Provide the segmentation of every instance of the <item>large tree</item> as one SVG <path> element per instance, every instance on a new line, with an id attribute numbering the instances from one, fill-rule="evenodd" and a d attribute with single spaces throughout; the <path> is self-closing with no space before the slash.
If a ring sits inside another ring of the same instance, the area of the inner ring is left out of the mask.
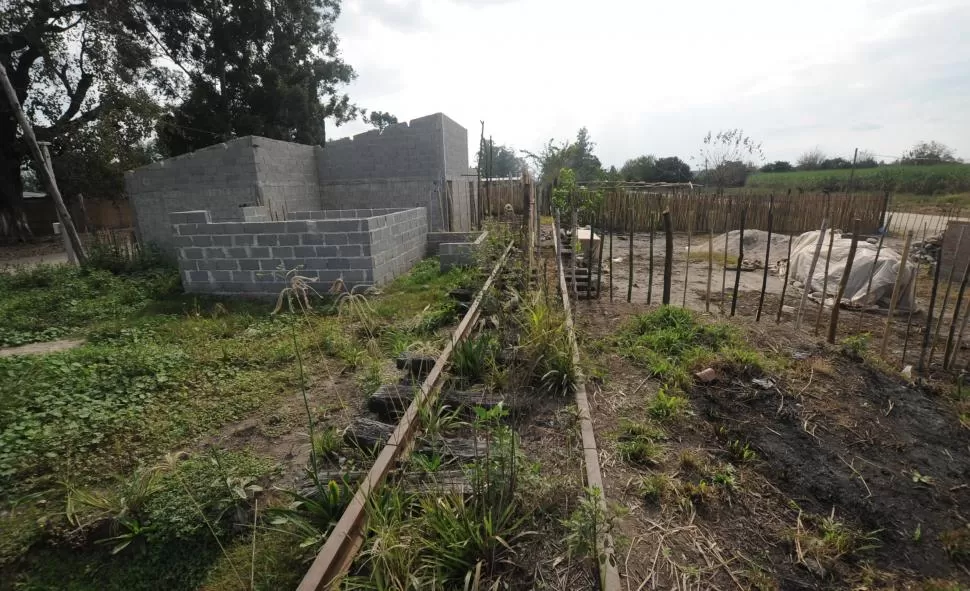
<path id="1" fill-rule="evenodd" d="M 953 149 L 939 142 L 933 141 L 921 141 L 916 144 L 905 154 L 901 160 L 901 164 L 928 165 L 946 163 L 959 162 L 955 155 Z"/>
<path id="2" fill-rule="evenodd" d="M 322 143 L 325 138 L 324 119 L 330 117 L 341 123 L 356 115 L 357 109 L 338 88 L 353 77 L 353 70 L 340 58 L 332 25 L 339 11 L 339 0 L 0 0 L 0 62 L 6 69 L 40 140 L 53 142 L 54 163 L 69 190 L 93 190 L 97 175 L 110 172 L 112 186 L 119 186 L 122 166 L 142 164 L 148 156 L 147 141 L 156 132 L 163 154 L 177 154 L 248 133 L 307 143 Z M 4 96 L 0 95 L 0 235 L 26 233 L 22 210 L 23 171 L 28 153 Z M 159 119 L 162 107 L 169 111 Z"/>
<path id="3" fill-rule="evenodd" d="M 172 57 L 190 79 L 190 91 L 186 99 L 172 108 L 160 121 L 157 134 L 167 154 L 176 155 L 238 136 L 255 135 L 307 144 L 323 144 L 326 138 L 325 120 L 332 117 L 338 125 L 356 117 L 359 111 L 338 88 L 356 77 L 353 69 L 340 58 L 333 24 L 339 13 L 339 0 L 187 0 L 194 3 L 199 20 L 180 40 L 181 51 Z"/>
<path id="4" fill-rule="evenodd" d="M 711 184 L 720 191 L 724 188 L 730 186 L 737 186 L 743 183 L 746 176 L 751 167 L 743 163 L 745 159 L 753 157 L 763 161 L 763 154 L 760 143 L 747 136 L 742 129 L 728 129 L 716 133 L 710 132 L 704 137 L 699 156 L 704 163 L 704 170 L 703 175 L 706 183 Z"/>
<path id="5" fill-rule="evenodd" d="M 524 160 L 518 156 L 514 148 L 503 145 L 489 145 L 489 141 L 485 141 L 477 156 L 480 178 L 496 178 L 517 177 L 521 176 L 526 167 Z"/>
<path id="6" fill-rule="evenodd" d="M 55 157 L 59 152 L 59 141 L 77 135 L 89 126 L 116 113 L 144 114 L 151 99 L 146 89 L 153 93 L 175 89 L 166 69 L 156 63 L 165 42 L 154 33 L 163 25 L 178 30 L 192 23 L 186 2 L 159 2 L 131 0 L 0 0 L 0 62 L 7 70 L 19 101 L 34 124 L 38 140 L 54 142 Z M 27 231 L 22 211 L 23 169 L 28 153 L 6 97 L 0 93 L 0 235 L 24 235 Z M 117 120 L 120 125 L 144 123 L 123 117 Z M 117 128 L 101 130 L 117 139 Z"/>
<path id="7" fill-rule="evenodd" d="M 539 172 L 542 184 L 551 184 L 558 176 L 560 171 L 565 168 L 569 168 L 573 170 L 576 182 L 599 180 L 605 177 L 600 160 L 593 152 L 596 144 L 591 140 L 587 127 L 582 127 L 577 133 L 576 141 L 571 143 L 566 141 L 560 143 L 550 139 L 540 152 L 536 153 L 522 151 L 535 165 Z"/>

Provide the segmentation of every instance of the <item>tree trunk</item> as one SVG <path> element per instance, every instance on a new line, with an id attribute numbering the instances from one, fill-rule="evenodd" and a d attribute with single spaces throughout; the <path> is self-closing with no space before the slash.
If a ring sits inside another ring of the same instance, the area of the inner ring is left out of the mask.
<path id="1" fill-rule="evenodd" d="M 23 159 L 20 142 L 17 137 L 17 126 L 6 99 L 0 92 L 0 239 L 12 239 L 24 240 L 31 235 L 23 206 L 23 183 L 21 173 L 21 166 Z"/>

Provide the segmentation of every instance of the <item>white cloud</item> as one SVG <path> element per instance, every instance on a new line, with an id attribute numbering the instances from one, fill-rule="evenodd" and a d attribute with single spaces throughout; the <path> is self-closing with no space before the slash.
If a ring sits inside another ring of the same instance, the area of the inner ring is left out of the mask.
<path id="1" fill-rule="evenodd" d="M 898 154 L 919 139 L 935 139 L 951 145 L 963 158 L 970 156 L 970 35 L 970 7 L 964 2 L 835 1 L 819 0 L 811 4 L 756 0 L 734 3 L 694 0 L 663 4 L 604 0 L 593 4 L 569 0 L 349 0 L 337 25 L 345 58 L 361 75 L 347 90 L 362 107 L 390 111 L 403 120 L 442 111 L 468 128 L 474 145 L 481 119 L 496 141 L 535 151 L 549 138 L 571 138 L 580 126 L 588 126 L 604 164 L 617 164 L 643 153 L 692 157 L 707 130 L 740 127 L 762 142 L 768 159 L 792 159 L 816 145 L 830 153 L 850 156 L 855 146 L 883 154 Z M 333 131 L 334 138 L 366 129 L 356 122 Z"/>

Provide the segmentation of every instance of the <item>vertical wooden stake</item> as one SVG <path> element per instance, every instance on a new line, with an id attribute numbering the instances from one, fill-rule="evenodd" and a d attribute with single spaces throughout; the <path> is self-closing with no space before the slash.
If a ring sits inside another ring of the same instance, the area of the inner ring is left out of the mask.
<path id="1" fill-rule="evenodd" d="M 613 301 L 613 252 L 614 230 L 616 219 L 615 215 L 616 213 L 616 204 L 611 201 L 610 214 L 610 224 L 609 237 L 610 241 L 609 250 L 609 273 L 610 275 L 609 280 L 610 302 Z"/>
<path id="2" fill-rule="evenodd" d="M 669 207 L 663 211 L 663 224 L 665 235 L 665 249 L 664 276 L 662 300 L 663 305 L 669 305 L 670 303 L 672 273 L 673 253 L 673 236 L 670 211 Z"/>
<path id="3" fill-rule="evenodd" d="M 801 324 L 804 308 L 820 254 L 826 231 L 828 227 L 828 219 L 823 219 L 818 239 L 817 240 L 809 270 L 805 278 L 803 289 L 795 319 L 795 330 L 801 329 Z"/>
<path id="4" fill-rule="evenodd" d="M 602 261 L 604 245 L 603 240 L 605 236 L 604 228 L 600 228 L 601 231 L 600 242 L 597 265 L 596 294 L 597 299 L 600 299 L 601 289 L 601 281 L 603 269 Z M 603 217 L 603 203 L 601 203 L 598 208 L 597 219 L 597 224 L 601 225 L 605 224 L 605 220 Z"/>
<path id="5" fill-rule="evenodd" d="M 956 369 L 956 360 L 960 347 L 963 342 L 964 335 L 970 315 L 970 302 L 969 300 L 966 308 L 965 308 L 958 335 L 954 345 L 952 356 L 950 360 L 950 368 Z"/>
<path id="6" fill-rule="evenodd" d="M 630 212 L 629 219 L 630 230 L 629 239 L 629 260 L 628 264 L 629 268 L 628 286 L 627 297 L 627 302 L 631 304 L 632 298 L 632 292 L 634 280 L 634 261 L 633 257 L 634 253 L 634 230 L 635 226 L 634 219 L 634 214 L 633 199 L 630 197 L 629 212 Z"/>
<path id="7" fill-rule="evenodd" d="M 710 311 L 710 306 L 711 290 L 713 267 L 713 248 L 714 226 L 714 219 L 713 212 L 709 211 L 708 220 L 709 237 L 708 250 L 708 267 L 706 293 L 705 304 L 705 310 L 708 314 Z"/>
<path id="8" fill-rule="evenodd" d="M 827 288 L 829 271 L 831 255 L 834 241 L 834 227 L 830 229 L 829 234 L 830 239 L 824 268 L 822 291 L 822 295 L 819 304 L 814 331 L 815 336 L 819 334 L 821 319 L 827 296 Z"/>
<path id="9" fill-rule="evenodd" d="M 908 230 L 902 254 L 892 294 L 887 319 L 880 351 L 880 356 L 884 358 L 888 344 L 889 335 L 893 318 L 900 294 L 902 281 L 908 258 L 913 236 L 913 232 Z"/>
<path id="10" fill-rule="evenodd" d="M 789 281 L 791 266 L 791 254 L 793 239 L 793 234 L 790 234 L 789 237 L 786 262 L 786 267 L 783 285 L 776 320 L 776 324 L 780 324 L 781 319 L 785 302 L 785 298 Z"/>
<path id="11" fill-rule="evenodd" d="M 648 275 L 647 298 L 647 304 L 652 305 L 652 291 L 654 280 L 654 251 L 655 229 L 657 221 L 652 210 L 648 214 L 648 222 L 650 226 L 648 254 Z"/>
<path id="12" fill-rule="evenodd" d="M 872 282 L 879 259 L 885 236 L 888 234 L 888 230 L 881 232 L 872 266 L 868 275 L 867 286 L 858 314 L 857 331 L 861 330 L 863 316 L 869 295 L 871 291 Z M 887 225 L 891 222 L 892 214 L 889 214 Z"/>
<path id="13" fill-rule="evenodd" d="M 693 221 L 691 215 L 690 201 L 688 197 L 687 206 L 687 255 L 685 263 L 685 271 L 682 307 L 686 308 L 686 301 L 688 290 L 691 248 L 692 232 L 692 223 Z"/>
<path id="14" fill-rule="evenodd" d="M 836 336 L 839 317 L 840 303 L 844 294 L 851 272 L 857 249 L 859 230 L 861 226 L 861 220 L 854 219 L 852 229 L 852 240 L 842 276 L 838 288 L 831 315 L 828 331 L 828 341 L 831 345 L 835 343 Z"/>
<path id="15" fill-rule="evenodd" d="M 729 197 L 727 204 L 727 208 L 725 212 L 724 225 L 724 249 L 723 258 L 722 279 L 720 305 L 720 313 L 724 315 L 724 307 L 726 295 L 726 281 L 729 241 L 729 225 L 728 220 L 731 213 L 731 200 Z"/>
<path id="16" fill-rule="evenodd" d="M 770 259 L 770 254 L 773 224 L 773 194 L 769 199 L 768 222 L 768 232 L 763 275 L 763 279 L 756 317 L 756 322 L 760 322 L 767 284 Z"/>
<path id="17" fill-rule="evenodd" d="M 595 229 L 598 224 L 598 213 L 588 212 L 592 216 L 590 219 L 590 232 L 587 250 L 587 254 L 584 258 L 587 267 L 586 272 L 587 279 L 586 284 L 586 296 L 589 304 L 591 304 L 593 284 L 592 275 L 596 257 L 594 252 L 595 236 Z"/>
<path id="18" fill-rule="evenodd" d="M 942 265 L 942 247 L 940 255 L 934 266 L 933 281 L 931 290 L 930 301 L 927 313 L 926 323 L 924 328 L 920 354 L 917 368 L 918 372 L 923 372 L 926 366 L 926 360 L 930 339 L 932 327 L 934 311 L 940 275 L 940 269 Z"/>
<path id="19" fill-rule="evenodd" d="M 911 298 L 912 304 L 910 307 L 907 317 L 906 329 L 900 363 L 901 368 L 905 366 L 905 361 L 908 350 L 908 342 L 909 342 L 913 316 L 916 306 L 917 287 L 919 280 L 919 273 L 922 261 L 921 259 L 917 259 L 911 291 Z M 925 244 L 927 232 L 928 223 L 924 222 L 924 228 L 921 240 L 921 244 Z"/>
<path id="20" fill-rule="evenodd" d="M 962 242 L 966 228 L 966 226 L 962 226 L 956 245 L 954 252 L 954 259 L 948 274 L 946 287 L 941 305 L 939 319 L 936 326 L 931 343 L 928 360 L 928 364 L 931 366 L 935 351 L 938 341 L 941 328 L 946 312 L 946 308 L 951 290 L 953 279 Z M 942 265 L 942 247 L 940 262 Z"/>
<path id="21" fill-rule="evenodd" d="M 945 370 L 950 369 L 950 359 L 953 352 L 954 340 L 958 319 L 967 285 L 970 280 L 970 259 L 968 259 L 958 293 L 952 318 L 949 328 L 943 359 L 943 366 Z"/>
<path id="22" fill-rule="evenodd" d="M 747 210 L 747 205 L 741 209 L 741 217 L 739 235 L 739 248 L 738 263 L 735 275 L 734 287 L 732 297 L 731 311 L 730 316 L 735 316 L 737 300 L 739 294 L 740 280 L 743 258 L 744 247 L 743 243 L 744 235 L 745 221 Z"/>

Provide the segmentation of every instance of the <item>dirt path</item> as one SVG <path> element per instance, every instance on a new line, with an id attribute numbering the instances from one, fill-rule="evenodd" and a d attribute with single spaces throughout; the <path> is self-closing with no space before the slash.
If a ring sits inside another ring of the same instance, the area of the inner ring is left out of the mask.
<path id="1" fill-rule="evenodd" d="M 35 343 L 13 347 L 0 348 L 0 357 L 7 357 L 19 355 L 40 355 L 58 352 L 68 350 L 79 346 L 84 343 L 84 339 L 63 339 L 63 340 Z"/>

